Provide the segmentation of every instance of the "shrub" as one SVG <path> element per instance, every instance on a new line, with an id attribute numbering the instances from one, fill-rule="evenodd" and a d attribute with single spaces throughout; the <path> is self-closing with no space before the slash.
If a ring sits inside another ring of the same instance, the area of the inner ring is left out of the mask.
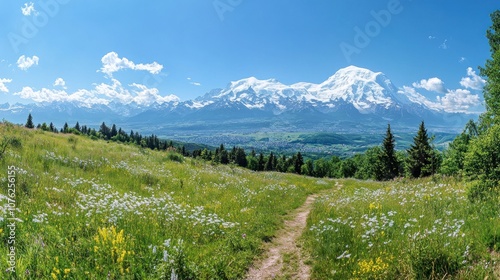
<path id="1" fill-rule="evenodd" d="M 167 159 L 171 161 L 182 163 L 184 161 L 184 157 L 181 155 L 177 153 L 173 152 L 169 152 L 167 155 Z"/>

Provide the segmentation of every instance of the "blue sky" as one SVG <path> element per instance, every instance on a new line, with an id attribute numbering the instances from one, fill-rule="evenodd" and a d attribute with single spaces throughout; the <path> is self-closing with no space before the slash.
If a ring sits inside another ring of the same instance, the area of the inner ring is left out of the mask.
<path id="1" fill-rule="evenodd" d="M 477 69 L 490 55 L 485 32 L 491 24 L 489 14 L 500 7 L 498 1 L 364 0 L 341 1 L 337 0 L 294 1 L 232 0 L 123 1 L 113 0 L 39 0 L 26 1 L 10 0 L 0 2 L 0 102 L 26 102 L 62 99 L 77 100 L 94 96 L 97 103 L 103 97 L 124 101 L 153 100 L 162 101 L 185 100 L 197 97 L 215 88 L 225 87 L 229 82 L 252 76 L 262 79 L 274 78 L 285 84 L 301 82 L 321 83 L 341 68 L 354 65 L 385 73 L 396 85 L 409 94 L 421 94 L 434 103 L 467 101 L 466 110 L 476 110 L 481 83 Z"/>

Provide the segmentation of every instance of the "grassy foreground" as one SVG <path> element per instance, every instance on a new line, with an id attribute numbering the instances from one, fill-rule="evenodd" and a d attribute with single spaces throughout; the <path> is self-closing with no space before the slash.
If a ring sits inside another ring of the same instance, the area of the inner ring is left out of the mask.
<path id="1" fill-rule="evenodd" d="M 468 201 L 464 184 L 442 178 L 437 182 L 430 179 L 411 181 L 403 180 L 398 182 L 380 183 L 349 180 L 344 181 L 341 187 L 317 199 L 308 221 L 308 230 L 303 234 L 303 239 L 311 250 L 313 261 L 313 279 L 495 279 L 500 277 L 500 204 L 492 202 L 472 203 Z"/>
<path id="2" fill-rule="evenodd" d="M 254 258 L 261 253 L 261 244 L 270 240 L 282 223 L 284 215 L 304 203 L 308 194 L 332 187 L 335 182 L 279 173 L 256 173 L 243 169 L 220 165 L 216 166 L 192 159 L 185 159 L 178 155 L 142 149 L 134 146 L 96 141 L 73 135 L 61 135 L 0 124 L 0 142 L 4 136 L 17 138 L 18 146 L 8 148 L 0 162 L 0 244 L 0 279 L 178 279 L 241 279 Z M 15 188 L 15 210 L 11 211 L 8 186 L 14 181 Z M 5 270 L 13 270 L 9 262 L 13 250 L 15 257 L 15 274 Z M 14 180 L 7 176 L 15 172 Z"/>
<path id="3" fill-rule="evenodd" d="M 469 203 L 465 185 L 450 179 L 403 181 L 383 183 L 350 180 L 336 181 L 310 178 L 280 173 L 256 173 L 236 167 L 209 164 L 170 153 L 153 151 L 127 145 L 97 141 L 73 135 L 56 134 L 0 124 L 0 142 L 5 136 L 17 139 L 16 144 L 8 148 L 0 160 L 0 269 L 1 279 L 241 279 L 252 262 L 262 251 L 262 244 L 269 241 L 280 227 L 286 214 L 303 204 L 308 195 L 322 190 L 308 219 L 308 226 L 302 237 L 306 250 L 311 251 L 312 279 L 494 279 L 499 277 L 500 207 L 498 203 Z M 15 259 L 14 270 L 9 262 L 13 255 Z M 11 196 L 13 184 L 16 196 Z"/>

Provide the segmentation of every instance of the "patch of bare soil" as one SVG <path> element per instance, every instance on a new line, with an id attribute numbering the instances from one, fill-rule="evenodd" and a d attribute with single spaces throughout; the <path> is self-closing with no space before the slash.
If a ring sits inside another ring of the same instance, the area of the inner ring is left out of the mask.
<path id="1" fill-rule="evenodd" d="M 316 195 L 311 195 L 301 207 L 295 210 L 290 219 L 285 221 L 284 228 L 279 231 L 267 250 L 265 257 L 261 260 L 257 261 L 249 271 L 246 278 L 248 280 L 281 279 L 310 279 L 310 267 L 303 261 L 307 259 L 304 255 L 298 243 L 298 239 L 302 234 L 306 226 L 306 221 L 316 197 Z"/>

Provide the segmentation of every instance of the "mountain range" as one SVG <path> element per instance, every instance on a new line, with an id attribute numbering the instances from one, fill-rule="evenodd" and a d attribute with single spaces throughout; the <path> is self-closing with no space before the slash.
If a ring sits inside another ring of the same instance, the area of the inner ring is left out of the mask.
<path id="1" fill-rule="evenodd" d="M 274 79 L 262 80 L 253 77 L 231 82 L 225 88 L 213 90 L 193 100 L 183 101 L 176 99 L 161 104 L 155 103 L 149 106 L 142 106 L 136 103 L 125 104 L 117 102 L 89 106 L 70 102 L 35 103 L 29 104 L 0 104 L 0 117 L 15 122 L 24 122 L 28 113 L 32 113 L 36 122 L 72 123 L 77 121 L 91 125 L 97 125 L 104 121 L 121 124 L 125 127 L 139 127 L 154 131 L 179 131 L 183 132 L 218 131 L 247 131 L 266 130 L 270 131 L 278 129 L 288 131 L 365 131 L 369 129 L 379 129 L 389 123 L 394 127 L 404 128 L 413 127 L 422 120 L 435 129 L 446 130 L 461 129 L 466 121 L 477 116 L 463 113 L 448 113 L 438 109 L 429 107 L 415 98 L 410 98 L 396 87 L 387 76 L 382 73 L 354 66 L 349 66 L 338 71 L 321 84 L 303 82 L 290 85 L 285 85 Z"/>

